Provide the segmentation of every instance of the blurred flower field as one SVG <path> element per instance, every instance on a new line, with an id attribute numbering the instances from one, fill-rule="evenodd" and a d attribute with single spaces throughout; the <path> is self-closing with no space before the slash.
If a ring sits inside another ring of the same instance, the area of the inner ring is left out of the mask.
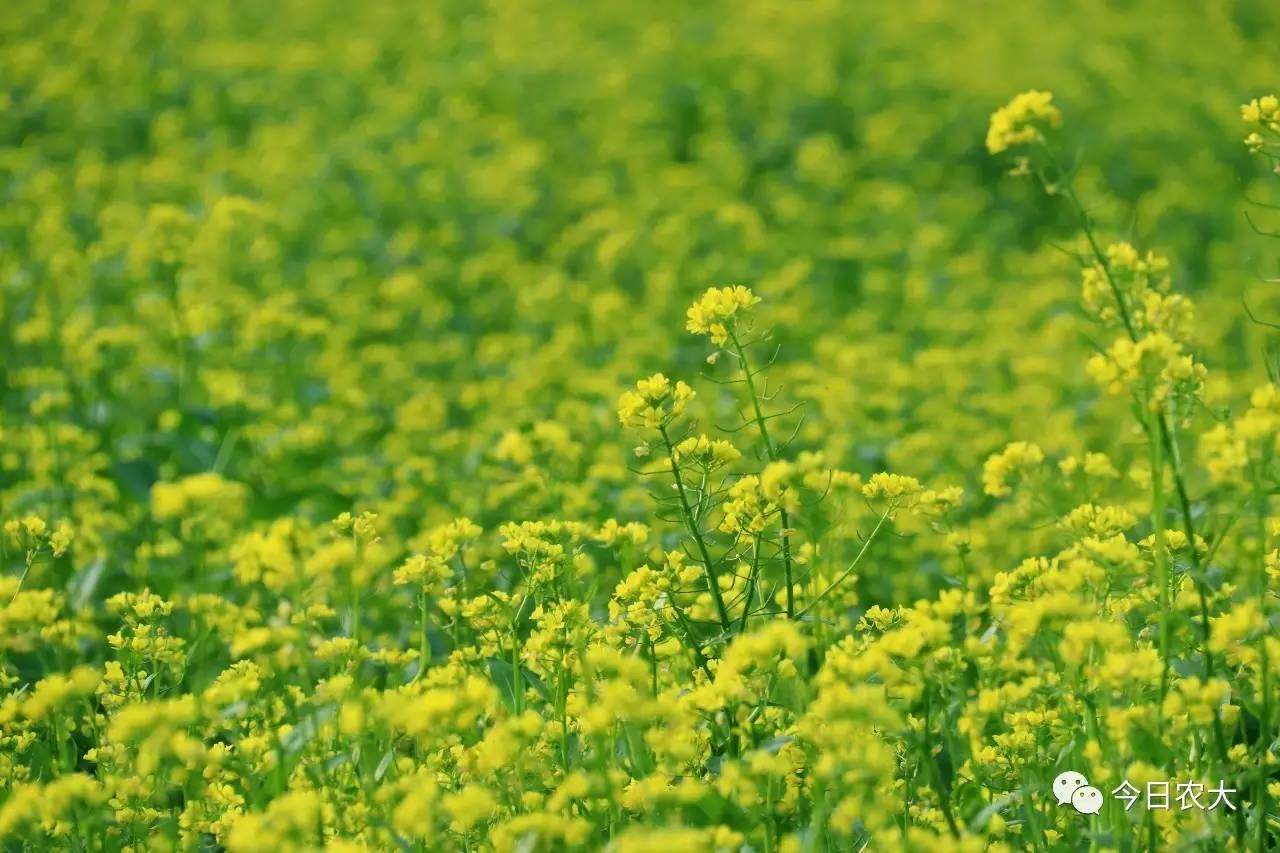
<path id="1" fill-rule="evenodd" d="M 1280 847 L 1280 460 L 1280 102 L 1275 99 L 1280 10 L 1262 0 L 986 3 L 572 3 L 102 2 L 14 0 L 0 24 L 0 850 L 453 851 L 1271 850 Z M 1053 779 L 1080 773 L 1105 799 L 1096 815 L 1059 802 Z"/>

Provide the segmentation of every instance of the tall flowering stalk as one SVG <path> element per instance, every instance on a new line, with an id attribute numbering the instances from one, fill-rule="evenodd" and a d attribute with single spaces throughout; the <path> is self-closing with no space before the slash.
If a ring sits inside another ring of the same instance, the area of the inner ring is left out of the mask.
<path id="1" fill-rule="evenodd" d="M 1269 799 L 1267 779 L 1272 760 L 1270 648 L 1264 627 L 1269 606 L 1266 560 L 1259 557 L 1252 585 L 1256 597 L 1215 618 L 1211 614 L 1211 560 L 1226 540 L 1241 510 L 1247 507 L 1256 518 L 1254 551 L 1264 555 L 1271 495 L 1280 479 L 1271 463 L 1276 445 L 1271 400 L 1280 398 L 1272 384 L 1253 394 L 1251 410 L 1234 425 L 1222 424 L 1204 433 L 1199 442 L 1210 476 L 1231 508 L 1212 543 L 1200 535 L 1190 484 L 1189 439 L 1182 438 L 1201 404 L 1207 371 L 1193 354 L 1191 302 L 1171 289 L 1168 260 L 1151 253 L 1142 254 L 1125 242 L 1102 247 L 1093 219 L 1077 193 L 1072 170 L 1065 169 L 1047 133 L 1061 125 L 1061 114 L 1048 93 L 1029 91 L 993 114 L 986 144 L 992 155 L 1012 150 L 1017 156 L 1011 174 L 1031 176 L 1049 196 L 1063 199 L 1073 211 L 1087 245 L 1082 281 L 1082 299 L 1086 312 L 1105 328 L 1119 330 L 1119 338 L 1088 361 L 1087 371 L 1107 393 L 1130 397 L 1135 417 L 1146 438 L 1150 473 L 1150 546 L 1158 588 L 1159 699 L 1164 713 L 1185 713 L 1185 680 L 1173 694 L 1175 592 L 1187 578 L 1194 589 L 1199 628 L 1199 656 L 1206 690 L 1221 684 L 1222 669 L 1239 657 L 1239 640 L 1253 641 L 1257 663 L 1258 770 L 1254 778 L 1254 844 L 1259 852 L 1266 848 Z M 1257 128 L 1245 140 L 1251 150 L 1266 154 L 1270 143 L 1263 135 L 1280 133 L 1280 108 L 1274 98 L 1261 98 L 1243 106 L 1244 118 Z M 1219 702 L 1207 703 L 1214 768 L 1227 774 L 1235 756 Z M 1237 844 L 1244 845 L 1245 821 L 1240 815 L 1235 822 Z M 1237 502 L 1229 493 L 1238 486 L 1246 494 Z M 1172 527 L 1165 522 L 1169 511 L 1178 519 Z M 1148 824 L 1152 840 L 1156 837 L 1155 823 Z M 1186 560 L 1179 572 L 1175 556 Z"/>
<path id="2" fill-rule="evenodd" d="M 760 369 L 753 369 L 747 358 L 747 346 L 767 339 L 767 334 L 755 339 L 750 337 L 752 330 L 749 321 L 750 312 L 760 300 L 747 288 L 737 285 L 710 289 L 690 307 L 687 313 L 687 330 L 693 333 L 707 335 L 716 346 L 729 347 L 738 368 L 738 381 L 745 385 L 750 405 L 750 419 L 758 431 L 763 457 L 770 463 L 780 463 L 780 448 L 769 432 L 768 422 L 781 415 L 766 415 L 763 406 L 769 397 L 766 388 L 757 388 L 756 380 L 761 374 Z M 784 572 L 785 596 L 785 611 L 788 618 L 796 618 L 795 592 L 796 584 L 793 569 L 791 520 L 785 503 L 779 506 L 781 554 Z"/>

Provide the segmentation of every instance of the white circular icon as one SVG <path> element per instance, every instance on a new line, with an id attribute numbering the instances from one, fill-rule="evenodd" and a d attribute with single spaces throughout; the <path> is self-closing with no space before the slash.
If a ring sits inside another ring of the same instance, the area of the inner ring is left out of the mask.
<path id="1" fill-rule="evenodd" d="M 1084 775 L 1076 771 L 1065 771 L 1057 776 L 1054 780 L 1052 786 L 1058 805 L 1072 804 L 1072 795 L 1078 789 L 1088 785 L 1088 780 Z"/>
<path id="2" fill-rule="evenodd" d="M 1075 789 L 1071 796 L 1071 803 L 1080 814 L 1096 814 L 1101 811 L 1103 804 L 1102 792 L 1096 787 L 1085 785 Z"/>

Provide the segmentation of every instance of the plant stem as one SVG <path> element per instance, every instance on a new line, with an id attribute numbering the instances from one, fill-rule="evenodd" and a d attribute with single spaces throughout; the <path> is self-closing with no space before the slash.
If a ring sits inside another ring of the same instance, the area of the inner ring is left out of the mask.
<path id="1" fill-rule="evenodd" d="M 752 565 L 745 595 L 743 609 L 738 628 L 739 633 L 745 632 L 756 587 L 760 560 L 760 537 L 757 533 L 752 546 Z"/>
<path id="2" fill-rule="evenodd" d="M 355 560 L 348 579 L 349 587 L 349 600 L 352 637 L 358 647 L 361 641 L 361 616 L 360 612 L 361 586 L 357 576 L 363 564 L 364 552 L 364 546 L 360 536 L 353 530 L 353 537 L 355 544 Z"/>
<path id="3" fill-rule="evenodd" d="M 1270 630 L 1265 630 L 1258 636 L 1259 672 L 1261 695 L 1259 714 L 1259 730 L 1260 754 L 1258 758 L 1257 778 L 1258 800 L 1255 820 L 1257 853 L 1262 853 L 1266 848 L 1267 833 L 1268 783 L 1268 765 L 1271 752 L 1270 666 L 1267 645 Z M 1257 505 L 1256 517 L 1258 546 L 1257 575 L 1257 592 L 1259 609 L 1263 619 L 1267 620 L 1267 601 L 1268 579 L 1266 568 L 1266 521 L 1268 514 L 1267 498 L 1261 487 L 1255 486 Z"/>
<path id="4" fill-rule="evenodd" d="M 932 707 L 930 691 L 926 688 L 924 698 L 924 727 L 920 734 L 918 745 L 923 761 L 927 766 L 932 783 L 935 786 L 941 809 L 952 836 L 958 840 L 960 833 L 951 808 L 949 793 L 946 787 L 938 764 L 929 741 L 931 730 L 931 713 Z"/>
<path id="5" fill-rule="evenodd" d="M 1160 686 L 1160 708 L 1156 713 L 1162 713 L 1163 701 L 1168 692 L 1170 669 L 1170 575 L 1164 523 L 1164 486 L 1163 482 L 1164 464 L 1161 442 L 1153 430 L 1147 429 L 1150 454 L 1152 504 L 1151 519 L 1154 540 L 1154 552 L 1157 568 L 1157 582 L 1159 586 L 1159 645 L 1162 664 Z M 1148 388 L 1148 399 L 1152 396 Z"/>
<path id="6" fill-rule="evenodd" d="M 420 655 L 418 672 L 414 680 L 421 678 L 424 674 L 431 656 L 428 634 L 428 604 L 426 592 L 422 591 L 419 595 L 420 627 Z"/>
<path id="7" fill-rule="evenodd" d="M 842 582 L 855 570 L 873 542 L 882 526 L 889 516 L 889 510 L 880 517 L 872 531 L 865 540 L 857 555 L 844 572 L 830 584 L 815 598 L 797 614 L 797 618 L 801 617 L 816 605 Z"/>
<path id="8" fill-rule="evenodd" d="M 754 383 L 754 376 L 747 361 L 744 349 L 735 331 L 731 330 L 729 334 L 737 356 L 741 370 L 749 391 L 756 423 L 765 447 L 768 459 L 772 462 L 778 461 L 778 451 L 767 429 L 767 424 Z M 793 569 L 790 542 L 790 527 L 789 514 L 785 507 L 780 507 L 781 541 L 786 589 L 786 610 L 788 618 L 792 619 L 796 618 L 793 583 Z"/>
<path id="9" fill-rule="evenodd" d="M 693 514 L 689 503 L 682 476 L 666 426 L 661 426 L 659 429 L 666 448 L 671 471 L 675 482 L 686 526 L 696 543 L 704 568 L 707 584 L 715 603 L 722 626 L 725 631 L 729 630 L 731 623 L 718 582 L 718 578 L 713 562 L 696 518 Z"/>

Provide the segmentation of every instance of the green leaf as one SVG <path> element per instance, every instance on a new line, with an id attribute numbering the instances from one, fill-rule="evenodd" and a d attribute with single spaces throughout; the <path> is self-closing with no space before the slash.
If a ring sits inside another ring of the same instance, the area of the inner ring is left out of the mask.
<path id="1" fill-rule="evenodd" d="M 83 610 L 93 598 L 95 592 L 104 572 L 106 564 L 104 560 L 99 558 L 73 577 L 70 584 L 69 595 L 73 610 Z"/>
<path id="2" fill-rule="evenodd" d="M 539 677 L 525 667 L 519 667 L 519 677 L 510 662 L 499 658 L 487 658 L 487 664 L 491 680 L 500 690 L 504 704 L 513 712 L 517 707 L 517 688 L 521 691 L 530 686 L 546 701 L 550 701 L 549 691 Z"/>

